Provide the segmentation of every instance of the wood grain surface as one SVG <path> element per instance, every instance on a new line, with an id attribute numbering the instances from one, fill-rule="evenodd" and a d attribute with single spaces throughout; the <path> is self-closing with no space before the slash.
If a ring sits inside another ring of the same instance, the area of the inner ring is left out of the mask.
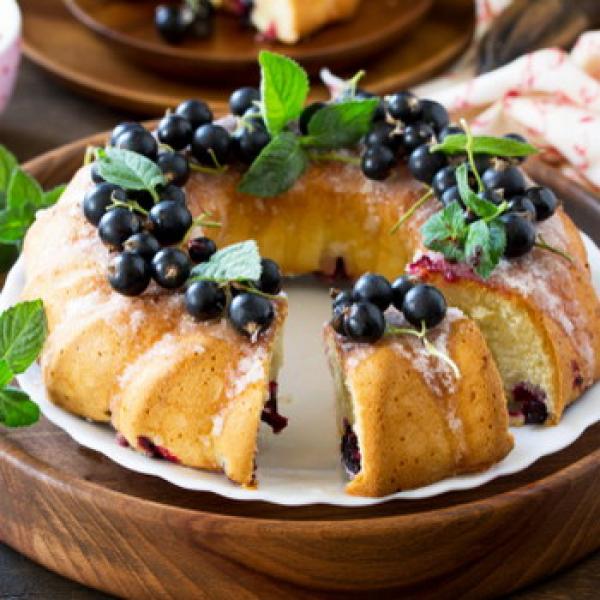
<path id="1" fill-rule="evenodd" d="M 354 18 L 332 25 L 293 45 L 261 40 L 254 29 L 242 26 L 239 18 L 224 12 L 216 12 L 213 33 L 205 39 L 187 39 L 177 45 L 168 44 L 159 36 L 154 25 L 155 3 L 138 3 L 127 0 L 64 0 L 74 17 L 100 36 L 103 41 L 125 58 L 153 72 L 158 71 L 168 76 L 202 81 L 208 77 L 231 85 L 232 81 L 252 83 L 258 76 L 256 54 L 263 49 L 284 53 L 298 61 L 310 73 L 316 75 L 324 65 L 335 71 L 359 71 L 373 55 L 380 54 L 392 45 L 398 48 L 405 33 L 415 29 L 432 5 L 432 0 L 371 0 L 361 3 Z"/>
<path id="2" fill-rule="evenodd" d="M 61 0 L 20 0 L 23 16 L 24 51 L 27 56 L 73 89 L 106 103 L 147 115 L 155 115 L 187 98 L 199 97 L 224 111 L 229 95 L 236 85 L 233 81 L 217 86 L 207 80 L 189 81 L 170 79 L 126 61 L 107 44 L 74 19 Z M 367 69 L 367 74 L 361 84 L 377 93 L 385 93 L 424 81 L 445 67 L 464 50 L 472 38 L 474 15 L 472 0 L 435 0 L 435 4 L 421 26 L 413 28 L 399 43 L 360 67 Z M 316 85 L 312 95 L 313 99 L 326 97 L 324 86 Z"/>

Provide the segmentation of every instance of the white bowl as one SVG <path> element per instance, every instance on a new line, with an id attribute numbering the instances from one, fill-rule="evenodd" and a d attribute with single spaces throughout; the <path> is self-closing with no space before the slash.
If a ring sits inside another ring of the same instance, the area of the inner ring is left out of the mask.
<path id="1" fill-rule="evenodd" d="M 7 104 L 13 90 L 20 60 L 21 50 L 21 14 L 18 6 L 16 0 L 0 0 L 0 112 L 2 112 Z"/>

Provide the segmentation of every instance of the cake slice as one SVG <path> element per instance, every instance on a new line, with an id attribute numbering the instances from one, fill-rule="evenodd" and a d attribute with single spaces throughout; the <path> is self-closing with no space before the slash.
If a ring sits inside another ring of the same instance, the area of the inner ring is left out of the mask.
<path id="1" fill-rule="evenodd" d="M 326 325 L 324 334 L 328 357 L 335 381 L 343 463 L 350 478 L 345 490 L 352 495 L 381 496 L 426 485 L 457 474 L 485 470 L 506 456 L 513 446 L 513 439 L 508 430 L 508 416 L 500 376 L 490 352 L 477 326 L 460 311 L 450 308 L 443 322 L 426 334 L 436 349 L 449 357 L 459 369 L 457 375 L 449 363 L 429 353 L 419 338 L 409 335 L 386 336 L 374 344 L 354 342 L 336 332 L 330 324 Z M 399 314 L 387 311 L 386 318 L 402 328 L 408 326 Z"/>

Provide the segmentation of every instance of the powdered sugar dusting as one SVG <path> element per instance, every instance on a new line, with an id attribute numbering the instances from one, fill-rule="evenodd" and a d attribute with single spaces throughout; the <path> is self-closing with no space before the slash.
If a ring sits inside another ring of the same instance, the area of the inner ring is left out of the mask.
<path id="1" fill-rule="evenodd" d="M 226 390 L 226 396 L 231 399 L 236 397 L 242 393 L 247 387 L 254 383 L 262 381 L 266 382 L 267 377 L 265 369 L 265 362 L 267 357 L 267 353 L 264 347 L 259 347 L 253 353 L 242 355 L 235 368 L 232 369 L 228 379 L 231 383 Z"/>

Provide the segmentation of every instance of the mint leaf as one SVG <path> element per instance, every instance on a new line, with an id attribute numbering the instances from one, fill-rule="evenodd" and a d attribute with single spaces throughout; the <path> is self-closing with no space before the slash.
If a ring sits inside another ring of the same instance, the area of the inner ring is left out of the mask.
<path id="1" fill-rule="evenodd" d="M 0 315 L 0 359 L 4 360 L 13 373 L 18 374 L 24 372 L 40 353 L 46 336 L 46 320 L 42 300 L 19 303 L 4 312 Z"/>
<path id="2" fill-rule="evenodd" d="M 256 241 L 252 240 L 243 241 L 218 250 L 209 260 L 194 267 L 191 273 L 191 280 L 197 280 L 206 279 L 222 283 L 233 281 L 255 281 L 259 279 L 262 271 L 260 255 Z"/>
<path id="3" fill-rule="evenodd" d="M 355 145 L 370 130 L 373 115 L 380 101 L 376 98 L 371 99 L 353 99 L 327 105 L 315 113 L 308 125 L 308 136 L 303 139 L 303 143 L 320 148 L 336 149 Z"/>
<path id="4" fill-rule="evenodd" d="M 468 177 L 469 168 L 468 163 L 462 163 L 455 172 L 459 193 L 466 207 L 472 211 L 476 215 L 482 218 L 490 218 L 497 214 L 498 208 L 495 204 L 476 194 L 469 186 Z"/>
<path id="5" fill-rule="evenodd" d="M 33 218 L 25 217 L 19 214 L 17 210 L 12 210 L 6 209 L 0 212 L 0 243 L 5 244 L 17 244 L 22 240 Z"/>
<path id="6" fill-rule="evenodd" d="M 467 228 L 463 211 L 458 202 L 453 202 L 440 211 L 431 216 L 424 224 L 421 229 L 424 245 L 429 249 L 440 252 L 447 258 L 454 261 L 463 261 L 465 257 L 464 248 L 464 243 L 467 233 Z"/>
<path id="7" fill-rule="evenodd" d="M 20 169 L 14 170 L 8 185 L 6 205 L 14 217 L 22 217 L 26 223 L 26 228 L 33 220 L 37 209 L 42 203 L 44 194 L 42 188 L 34 178 L 24 171 Z"/>
<path id="8" fill-rule="evenodd" d="M 479 220 L 470 225 L 465 246 L 466 261 L 474 270 L 478 274 L 485 279 L 489 277 L 499 262 L 505 248 L 506 240 L 504 228 L 499 221 L 494 221 L 488 224 L 483 220 Z"/>
<path id="9" fill-rule="evenodd" d="M 4 146 L 0 144 L 0 192 L 5 196 L 13 171 L 17 168 L 18 164 L 17 160 L 13 154 Z"/>
<path id="10" fill-rule="evenodd" d="M 506 248 L 506 231 L 503 223 L 499 219 L 495 219 L 487 224 L 490 232 L 490 240 L 489 255 L 494 267 L 498 265 L 503 255 Z"/>
<path id="11" fill-rule="evenodd" d="M 24 392 L 16 388 L 8 387 L 0 390 L 0 422 L 9 427 L 22 427 L 31 425 L 38 421 L 40 414 L 39 407 L 31 401 L 28 395 Z"/>
<path id="12" fill-rule="evenodd" d="M 4 359 L 0 359 L 0 388 L 4 388 L 14 377 L 14 375 L 8 364 Z"/>
<path id="13" fill-rule="evenodd" d="M 238 187 L 239 192 L 261 197 L 271 197 L 276 196 L 290 189 L 294 182 L 302 175 L 308 164 L 308 158 L 297 136 L 290 132 L 284 132 L 273 138 L 269 144 L 264 148 L 243 177 Z"/>
<path id="14" fill-rule="evenodd" d="M 98 150 L 99 175 L 108 182 L 125 188 L 129 190 L 145 190 L 156 196 L 156 186 L 167 184 L 165 178 L 159 167 L 152 161 L 144 156 L 128 150 L 110 147 Z"/>
<path id="15" fill-rule="evenodd" d="M 16 261 L 18 257 L 19 253 L 19 248 L 16 244 L 10 243 L 12 244 L 0 244 L 0 273 L 6 273 L 12 266 Z"/>
<path id="16" fill-rule="evenodd" d="M 309 89 L 309 82 L 307 74 L 301 66 L 291 59 L 278 54 L 262 50 L 259 55 L 259 61 L 261 68 L 261 97 L 263 117 L 270 135 L 274 136 L 281 132 L 289 122 L 299 117 L 305 103 Z"/>
<path id="17" fill-rule="evenodd" d="M 472 143 L 472 150 L 474 154 L 489 154 L 494 156 L 507 157 L 523 157 L 538 153 L 538 151 L 535 146 L 512 139 L 508 138 L 487 136 L 474 136 Z M 463 134 L 454 134 L 448 136 L 440 143 L 432 146 L 431 151 L 438 151 L 447 154 L 453 154 L 465 152 L 467 147 L 467 135 Z"/>
<path id="18" fill-rule="evenodd" d="M 40 208 L 47 208 L 55 204 L 60 198 L 66 189 L 66 185 L 62 184 L 44 192 Z"/>

